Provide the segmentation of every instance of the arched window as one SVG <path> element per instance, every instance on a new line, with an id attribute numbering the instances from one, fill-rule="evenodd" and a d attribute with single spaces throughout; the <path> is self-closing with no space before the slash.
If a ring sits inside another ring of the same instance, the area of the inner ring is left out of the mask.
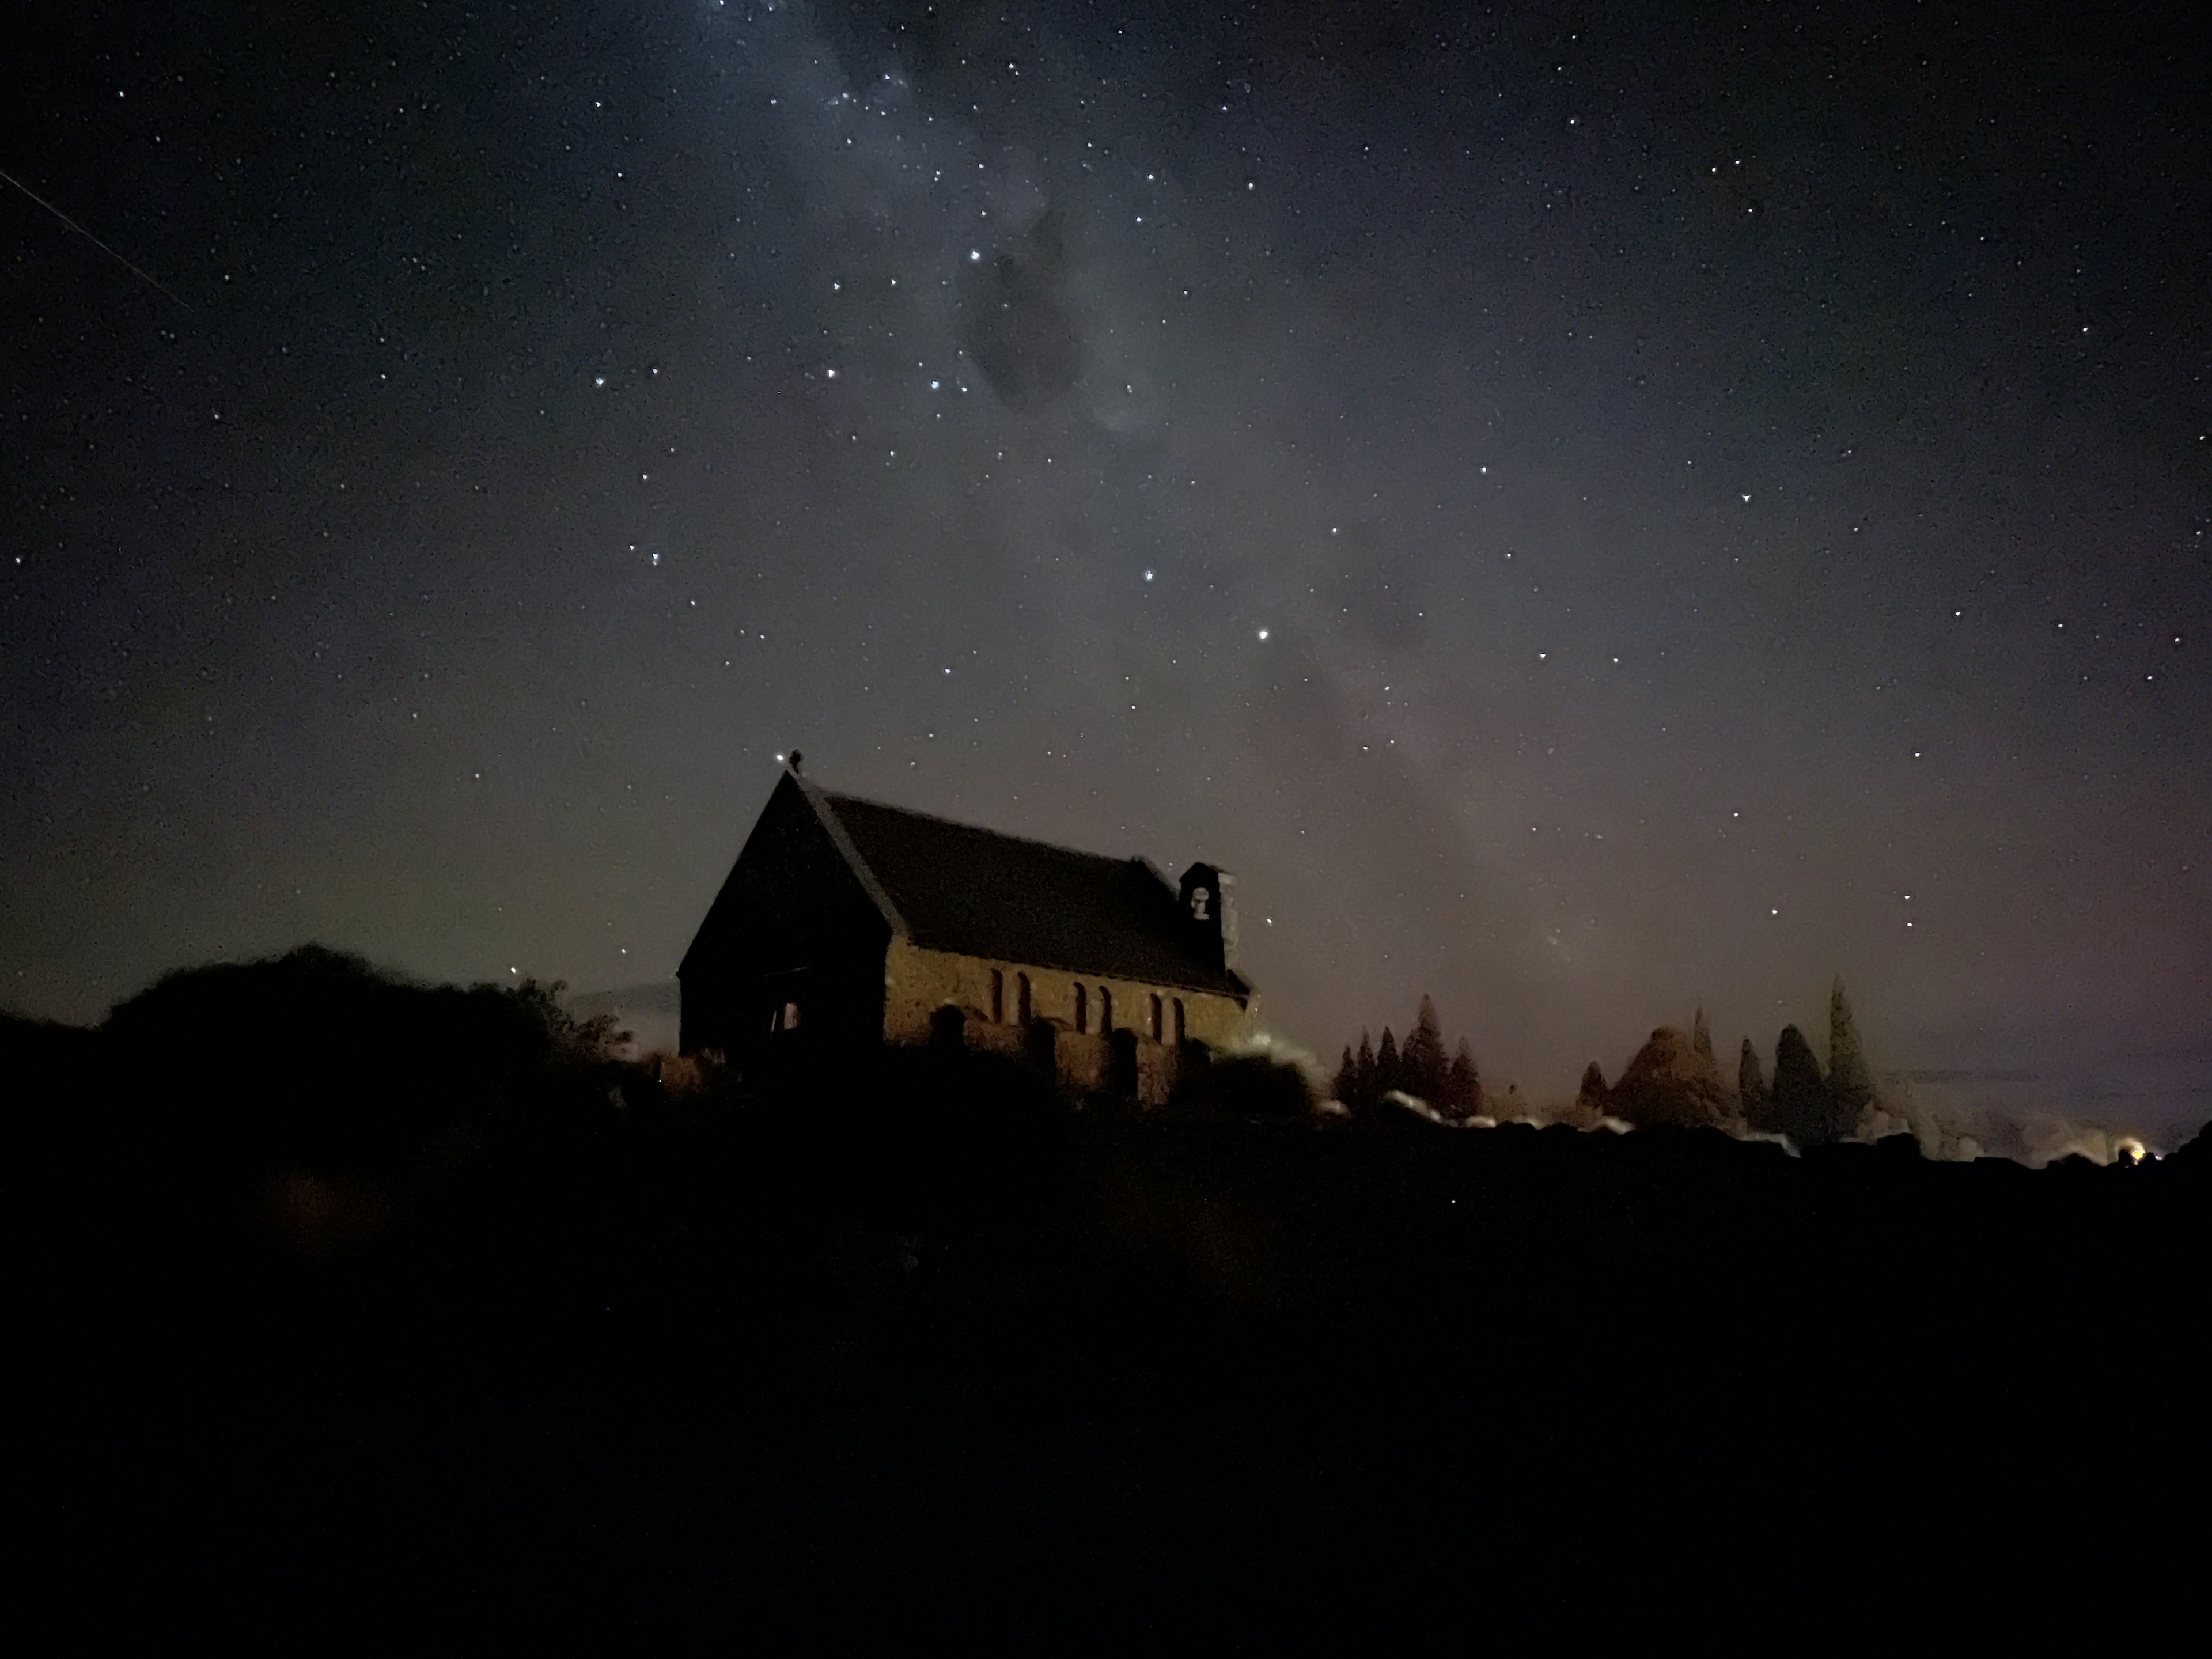
<path id="1" fill-rule="evenodd" d="M 1173 1000 L 1174 1041 L 1179 1045 L 1187 1042 L 1186 1018 L 1183 1000 L 1176 997 Z"/>
<path id="2" fill-rule="evenodd" d="M 990 975 L 990 997 L 989 1003 L 990 1018 L 993 1023 L 1004 1023 L 1004 970 L 994 969 Z"/>
<path id="3" fill-rule="evenodd" d="M 1074 1015 L 1075 1027 L 1079 1033 L 1088 1032 L 1088 995 L 1087 988 L 1079 982 L 1074 988 Z"/>
<path id="4" fill-rule="evenodd" d="M 1032 1018 L 1030 980 L 1025 973 L 1018 973 L 1017 977 L 1017 1021 L 1025 1028 L 1030 1022 Z"/>
<path id="5" fill-rule="evenodd" d="M 1113 1011 L 1112 993 L 1109 988 L 1102 986 L 1098 991 L 1100 1016 L 1099 1027 L 1101 1033 L 1110 1033 L 1113 1029 Z"/>
<path id="6" fill-rule="evenodd" d="M 1149 1009 L 1149 1028 L 1151 1039 L 1156 1042 L 1161 1041 L 1163 1034 L 1163 1000 L 1157 993 L 1150 996 Z"/>

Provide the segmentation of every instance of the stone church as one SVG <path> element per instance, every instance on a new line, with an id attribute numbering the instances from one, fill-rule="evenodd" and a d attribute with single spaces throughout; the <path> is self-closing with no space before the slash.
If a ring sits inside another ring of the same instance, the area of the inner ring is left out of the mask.
<path id="1" fill-rule="evenodd" d="M 1116 859 L 1030 841 L 819 788 L 801 775 L 793 757 L 680 964 L 682 1049 L 720 1051 L 741 1070 L 872 1042 L 957 1044 L 1027 1060 L 1070 1086 L 1163 1103 L 1194 1044 L 1218 1048 L 1241 1035 L 1256 1001 L 1238 969 L 1232 877 L 1206 863 L 1194 864 L 1173 884 L 1144 858 Z"/>

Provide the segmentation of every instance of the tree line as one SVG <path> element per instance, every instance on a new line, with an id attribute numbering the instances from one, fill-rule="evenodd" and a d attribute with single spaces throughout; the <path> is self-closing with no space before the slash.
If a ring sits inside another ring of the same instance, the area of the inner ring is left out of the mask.
<path id="1" fill-rule="evenodd" d="M 1389 1026 L 1385 1025 L 1378 1046 L 1364 1029 L 1356 1050 L 1347 1044 L 1333 1084 L 1335 1098 L 1355 1114 L 1376 1110 L 1394 1092 L 1420 1101 L 1447 1119 L 1461 1121 L 1480 1112 L 1483 1097 L 1479 1069 L 1464 1037 L 1449 1058 L 1433 1000 L 1425 994 L 1402 1048 Z"/>
<path id="2" fill-rule="evenodd" d="M 1718 1066 L 1702 1010 L 1686 1033 L 1674 1026 L 1658 1027 L 1613 1084 L 1594 1060 L 1584 1073 L 1571 1119 L 1588 1127 L 1607 1115 L 1640 1126 L 1704 1127 L 1784 1134 L 1801 1147 L 1879 1134 L 1905 1125 L 1877 1096 L 1840 977 L 1830 997 L 1829 1061 L 1825 1070 L 1802 1030 L 1790 1024 L 1779 1034 L 1771 1079 L 1751 1039 L 1742 1040 L 1733 1090 Z M 1394 1092 L 1419 1101 L 1447 1121 L 1462 1122 L 1492 1112 L 1468 1043 L 1462 1038 L 1449 1058 L 1433 1000 L 1425 994 L 1402 1045 L 1387 1025 L 1377 1044 L 1364 1030 L 1357 1046 L 1346 1045 L 1333 1084 L 1335 1098 L 1357 1115 L 1382 1108 Z"/>

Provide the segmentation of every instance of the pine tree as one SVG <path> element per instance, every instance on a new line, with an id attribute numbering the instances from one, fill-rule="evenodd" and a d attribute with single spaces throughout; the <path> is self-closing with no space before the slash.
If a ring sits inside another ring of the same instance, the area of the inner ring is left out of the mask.
<path id="1" fill-rule="evenodd" d="M 1447 1075 L 1443 1093 L 1449 1115 L 1460 1118 L 1474 1115 L 1480 1110 L 1481 1091 L 1480 1075 L 1468 1042 L 1463 1038 L 1459 1043 Z"/>
<path id="2" fill-rule="evenodd" d="M 1587 1066 L 1581 1081 L 1577 1103 L 1578 1111 L 1587 1116 L 1602 1115 L 1607 1109 L 1608 1089 L 1599 1063 L 1593 1060 Z"/>
<path id="3" fill-rule="evenodd" d="M 1333 1085 L 1334 1098 L 1348 1107 L 1352 1104 L 1357 1092 L 1358 1075 L 1351 1047 L 1346 1044 Z"/>
<path id="4" fill-rule="evenodd" d="M 1765 1111 L 1768 1096 L 1767 1087 L 1758 1053 L 1748 1036 L 1743 1038 L 1740 1055 L 1738 1085 L 1739 1109 L 1747 1120 L 1754 1120 Z"/>
<path id="5" fill-rule="evenodd" d="M 1379 1097 L 1380 1091 L 1376 1085 L 1376 1058 L 1367 1031 L 1364 1029 L 1355 1059 L 1353 1091 L 1345 1103 L 1357 1111 L 1364 1111 L 1371 1107 Z"/>
<path id="6" fill-rule="evenodd" d="M 1761 1119 L 1753 1120 L 1753 1127 L 1786 1134 L 1801 1147 L 1823 1144 L 1832 1139 L 1828 1090 L 1809 1045 L 1795 1025 L 1785 1026 L 1778 1042 L 1772 1091 Z"/>
<path id="7" fill-rule="evenodd" d="M 1875 1095 L 1840 975 L 1832 983 L 1830 1012 L 1830 1054 L 1828 1083 L 1836 1134 L 1853 1133 L 1874 1103 Z"/>
<path id="8" fill-rule="evenodd" d="M 1395 1040 L 1390 1029 L 1386 1025 L 1376 1051 L 1376 1067 L 1375 1099 L 1378 1103 L 1384 1094 L 1404 1088 L 1403 1066 Z"/>
<path id="9" fill-rule="evenodd" d="M 1403 1080 L 1401 1085 L 1409 1093 L 1437 1107 L 1443 1104 L 1449 1065 L 1433 1000 L 1425 994 L 1420 1000 L 1416 1024 L 1407 1038 L 1401 1059 Z"/>

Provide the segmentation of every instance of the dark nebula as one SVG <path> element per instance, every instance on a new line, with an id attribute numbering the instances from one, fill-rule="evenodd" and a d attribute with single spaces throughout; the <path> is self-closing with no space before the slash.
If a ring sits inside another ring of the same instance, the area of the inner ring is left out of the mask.
<path id="1" fill-rule="evenodd" d="M 1082 340 L 1068 296 L 1067 255 L 1059 216 L 1048 210 L 1014 245 L 989 261 L 987 275 L 970 287 L 966 302 L 970 325 L 965 349 L 998 397 L 1012 410 L 1036 412 L 1073 388 L 1082 367 Z"/>

